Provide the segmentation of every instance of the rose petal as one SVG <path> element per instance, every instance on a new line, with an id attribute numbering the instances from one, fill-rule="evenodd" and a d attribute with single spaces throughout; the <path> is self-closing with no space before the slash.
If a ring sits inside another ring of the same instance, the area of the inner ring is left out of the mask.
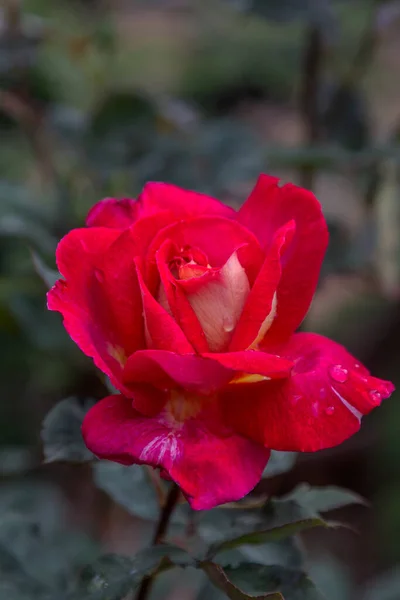
<path id="1" fill-rule="evenodd" d="M 278 311 L 265 340 L 266 344 L 273 344 L 286 338 L 300 325 L 308 309 L 315 291 L 321 266 L 328 242 L 327 226 L 319 203 L 311 192 L 290 184 L 279 187 L 277 178 L 261 175 L 253 191 L 238 213 L 237 219 L 243 225 L 256 234 L 263 248 L 268 249 L 277 230 L 291 220 L 295 221 L 296 233 L 282 262 L 282 274 L 278 288 L 277 297 Z"/>
<path id="2" fill-rule="evenodd" d="M 198 284 L 204 278 L 204 284 L 197 286 L 193 291 L 186 290 L 186 296 L 203 329 L 210 351 L 218 352 L 228 347 L 235 328 L 238 322 L 250 290 L 249 280 L 237 257 L 238 253 L 234 252 L 222 268 L 211 278 L 205 274 L 197 279 Z"/>
<path id="3" fill-rule="evenodd" d="M 245 380 L 248 374 L 259 376 L 258 379 L 254 377 L 248 378 L 252 381 L 260 381 L 268 379 L 275 379 L 286 378 L 290 375 L 293 365 L 292 361 L 273 354 L 269 354 L 265 352 L 250 350 L 246 351 L 203 354 L 203 356 L 217 362 L 221 365 L 238 373 L 235 379 L 235 383 Z"/>
<path id="4" fill-rule="evenodd" d="M 316 334 L 301 333 L 294 335 L 286 346 L 280 349 L 280 354 L 295 363 L 291 377 L 287 380 L 257 384 L 252 386 L 230 386 L 224 397 L 227 415 L 235 430 L 275 450 L 310 452 L 338 445 L 359 430 L 362 415 L 369 413 L 394 391 L 393 384 L 370 376 L 367 370 L 339 344 Z"/>
<path id="5" fill-rule="evenodd" d="M 156 256 L 156 261 L 160 277 L 160 284 L 157 299 L 160 304 L 177 322 L 193 347 L 198 352 L 203 352 L 209 350 L 205 334 L 199 321 L 187 297 L 176 281 L 171 272 L 167 262 L 173 258 L 175 246 L 170 240 L 166 240 L 162 245 Z"/>
<path id="6" fill-rule="evenodd" d="M 174 398 L 156 418 L 145 418 L 132 408 L 131 401 L 121 396 L 109 396 L 98 403 L 86 414 L 82 428 L 83 437 L 89 449 L 98 457 L 126 464 L 147 464 L 158 467 L 179 485 L 194 510 L 209 509 L 219 504 L 238 500 L 251 491 L 260 479 L 269 457 L 269 451 L 261 446 L 234 433 L 219 424 L 214 410 L 210 411 L 182 397 Z"/>
<path id="7" fill-rule="evenodd" d="M 218 362 L 193 354 L 180 355 L 175 353 L 161 350 L 142 350 L 129 357 L 125 367 L 123 379 L 128 388 L 137 382 L 152 383 L 161 388 L 175 388 L 179 386 L 191 392 L 202 394 L 211 394 L 227 384 L 235 374 L 233 370 L 226 368 Z"/>
<path id="8" fill-rule="evenodd" d="M 86 220 L 86 225 L 89 227 L 106 227 L 120 229 L 125 229 L 134 223 L 137 217 L 137 203 L 135 199 L 129 198 L 118 199 L 114 198 L 106 198 L 93 206 L 88 213 Z"/>
<path id="9" fill-rule="evenodd" d="M 61 312 L 64 318 L 64 325 L 71 337 L 84 353 L 93 358 L 96 365 L 112 379 L 114 385 L 120 389 L 124 389 L 119 379 L 125 359 L 132 347 L 124 348 L 126 341 L 136 343 L 141 334 L 137 326 L 137 321 L 128 320 L 124 330 L 118 326 L 111 298 L 103 287 L 105 258 L 114 242 L 118 239 L 120 233 L 117 229 L 94 228 L 73 230 L 62 239 L 57 248 L 57 263 L 60 271 L 67 280 L 59 280 L 48 294 L 48 309 Z M 133 286 L 129 291 L 132 305 L 137 313 L 135 298 L 140 302 L 138 311 L 141 311 L 141 301 Z"/>
<path id="10" fill-rule="evenodd" d="M 236 328 L 230 346 L 230 351 L 248 348 L 256 348 L 263 339 L 281 310 L 278 298 L 278 288 L 282 273 L 281 257 L 292 240 L 295 233 L 295 221 L 291 221 L 276 232 L 264 263 L 250 292 Z"/>
<path id="11" fill-rule="evenodd" d="M 185 336 L 182 330 L 176 322 L 151 294 L 145 284 L 137 262 L 136 263 L 137 274 L 143 303 L 143 313 L 146 341 L 148 347 L 165 350 L 170 350 L 181 354 L 194 352 L 193 348 Z"/>
<path id="12" fill-rule="evenodd" d="M 146 260 L 148 268 L 146 272 L 146 280 L 153 280 L 155 270 L 157 273 L 155 256 L 165 240 L 172 240 L 180 250 L 187 247 L 200 249 L 207 257 L 209 264 L 213 267 L 222 267 L 233 253 L 237 250 L 240 263 L 245 269 L 251 284 L 253 282 L 264 260 L 264 254 L 256 237 L 252 233 L 235 221 L 220 217 L 200 217 L 178 222 L 170 226 L 166 227 L 155 236 L 148 250 Z"/>
<path id="13" fill-rule="evenodd" d="M 210 353 L 202 356 L 192 354 L 180 355 L 173 352 L 158 350 L 142 350 L 130 356 L 126 364 L 123 376 L 124 384 L 129 388 L 133 387 L 138 383 L 146 383 L 155 385 L 162 389 L 172 389 L 178 386 L 188 391 L 200 394 L 211 394 L 226 386 L 232 379 L 236 382 L 242 381 L 249 374 L 258 376 L 255 380 L 261 380 L 288 377 L 290 373 L 293 363 L 286 359 L 260 352 L 251 351 L 219 354 Z"/>
<path id="14" fill-rule="evenodd" d="M 175 220 L 200 215 L 218 215 L 230 218 L 235 217 L 235 211 L 218 200 L 203 194 L 183 189 L 174 185 L 160 182 L 150 182 L 145 185 L 141 194 L 138 200 L 140 207 L 140 217 L 150 215 L 166 209 L 173 213 Z"/>

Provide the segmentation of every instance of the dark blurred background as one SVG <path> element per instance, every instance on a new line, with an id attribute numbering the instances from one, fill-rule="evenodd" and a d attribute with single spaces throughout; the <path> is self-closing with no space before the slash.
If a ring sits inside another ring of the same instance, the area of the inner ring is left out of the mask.
<path id="1" fill-rule="evenodd" d="M 0 506 L 17 502 L 7 495 L 14 485 L 47 515 L 61 503 L 66 523 L 107 549 L 126 551 L 147 542 L 148 525 L 136 520 L 95 487 L 86 465 L 42 464 L 40 433 L 43 417 L 54 404 L 65 397 L 101 398 L 108 392 L 102 377 L 62 329 L 60 315 L 46 312 L 45 283 L 53 278 L 55 248 L 59 238 L 72 228 L 82 225 L 89 207 L 105 196 L 135 196 L 147 180 L 161 180 L 209 193 L 238 208 L 261 171 L 277 175 L 313 190 L 323 205 L 331 236 L 318 292 L 303 328 L 328 335 L 345 345 L 376 375 L 400 383 L 400 1 L 354 0 L 4 0 L 0 12 Z M 314 533 L 306 538 L 312 570 L 331 600 L 352 600 L 384 578 L 386 582 L 376 599 L 400 599 L 400 480 L 400 406 L 397 393 L 365 421 L 361 433 L 335 450 L 300 457 L 291 472 L 264 480 L 261 490 L 286 493 L 298 482 L 343 485 L 367 497 L 373 508 L 349 508 L 343 515 L 358 532 Z M 195 597 L 188 583 L 182 592 L 173 592 L 171 599 Z"/>

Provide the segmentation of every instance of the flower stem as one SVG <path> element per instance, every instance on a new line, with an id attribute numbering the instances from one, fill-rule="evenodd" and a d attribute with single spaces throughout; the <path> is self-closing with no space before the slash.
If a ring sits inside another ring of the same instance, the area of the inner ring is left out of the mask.
<path id="1" fill-rule="evenodd" d="M 180 488 L 174 483 L 169 492 L 164 506 L 161 513 L 152 541 L 152 545 L 156 545 L 162 542 L 167 530 L 171 517 L 180 495 Z M 154 577 L 145 577 L 142 581 L 136 596 L 136 600 L 147 600 L 151 590 L 154 581 Z"/>

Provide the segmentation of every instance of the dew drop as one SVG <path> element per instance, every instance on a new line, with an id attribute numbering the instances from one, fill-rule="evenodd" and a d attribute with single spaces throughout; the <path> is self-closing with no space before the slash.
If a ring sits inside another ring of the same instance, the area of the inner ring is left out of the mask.
<path id="1" fill-rule="evenodd" d="M 334 411 L 335 413 L 335 408 L 333 406 L 329 406 L 325 409 L 325 413 L 329 416 L 333 415 Z"/>
<path id="2" fill-rule="evenodd" d="M 373 390 L 369 392 L 371 399 L 375 404 L 379 404 L 380 403 L 382 399 L 382 395 L 376 390 Z"/>
<path id="3" fill-rule="evenodd" d="M 223 320 L 222 327 L 223 325 L 223 330 L 227 333 L 229 333 L 233 331 L 234 329 L 234 322 L 232 318 L 228 317 L 224 317 Z"/>
<path id="4" fill-rule="evenodd" d="M 340 365 L 331 365 L 328 370 L 329 372 L 330 377 L 335 381 L 339 383 L 345 383 L 348 379 L 348 370 L 343 367 Z"/>
<path id="5" fill-rule="evenodd" d="M 320 395 L 321 399 L 324 399 L 325 398 L 327 393 L 325 388 L 323 387 L 321 387 L 320 390 Z"/>

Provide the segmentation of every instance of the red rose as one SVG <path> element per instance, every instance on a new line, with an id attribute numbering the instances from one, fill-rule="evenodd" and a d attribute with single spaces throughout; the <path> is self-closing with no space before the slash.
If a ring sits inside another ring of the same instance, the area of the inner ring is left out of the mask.
<path id="1" fill-rule="evenodd" d="M 105 398 L 89 411 L 82 426 L 86 445 L 99 457 L 126 464 L 145 463 L 161 468 L 162 475 L 177 482 L 193 508 L 204 509 L 243 497 L 258 483 L 269 457 L 269 449 L 310 452 L 340 444 L 359 429 L 361 419 L 394 390 L 392 383 L 373 378 L 343 347 L 317 334 L 293 333 L 301 323 L 312 300 L 328 239 L 327 227 L 319 204 L 312 193 L 292 185 L 279 186 L 278 179 L 262 175 L 247 201 L 238 212 L 209 197 L 162 183 L 148 183 L 138 200 L 105 199 L 89 211 L 86 228 L 73 230 L 61 240 L 57 252 L 58 267 L 65 279 L 59 280 L 48 295 L 48 308 L 62 312 L 67 333 L 123 393 Z"/>

